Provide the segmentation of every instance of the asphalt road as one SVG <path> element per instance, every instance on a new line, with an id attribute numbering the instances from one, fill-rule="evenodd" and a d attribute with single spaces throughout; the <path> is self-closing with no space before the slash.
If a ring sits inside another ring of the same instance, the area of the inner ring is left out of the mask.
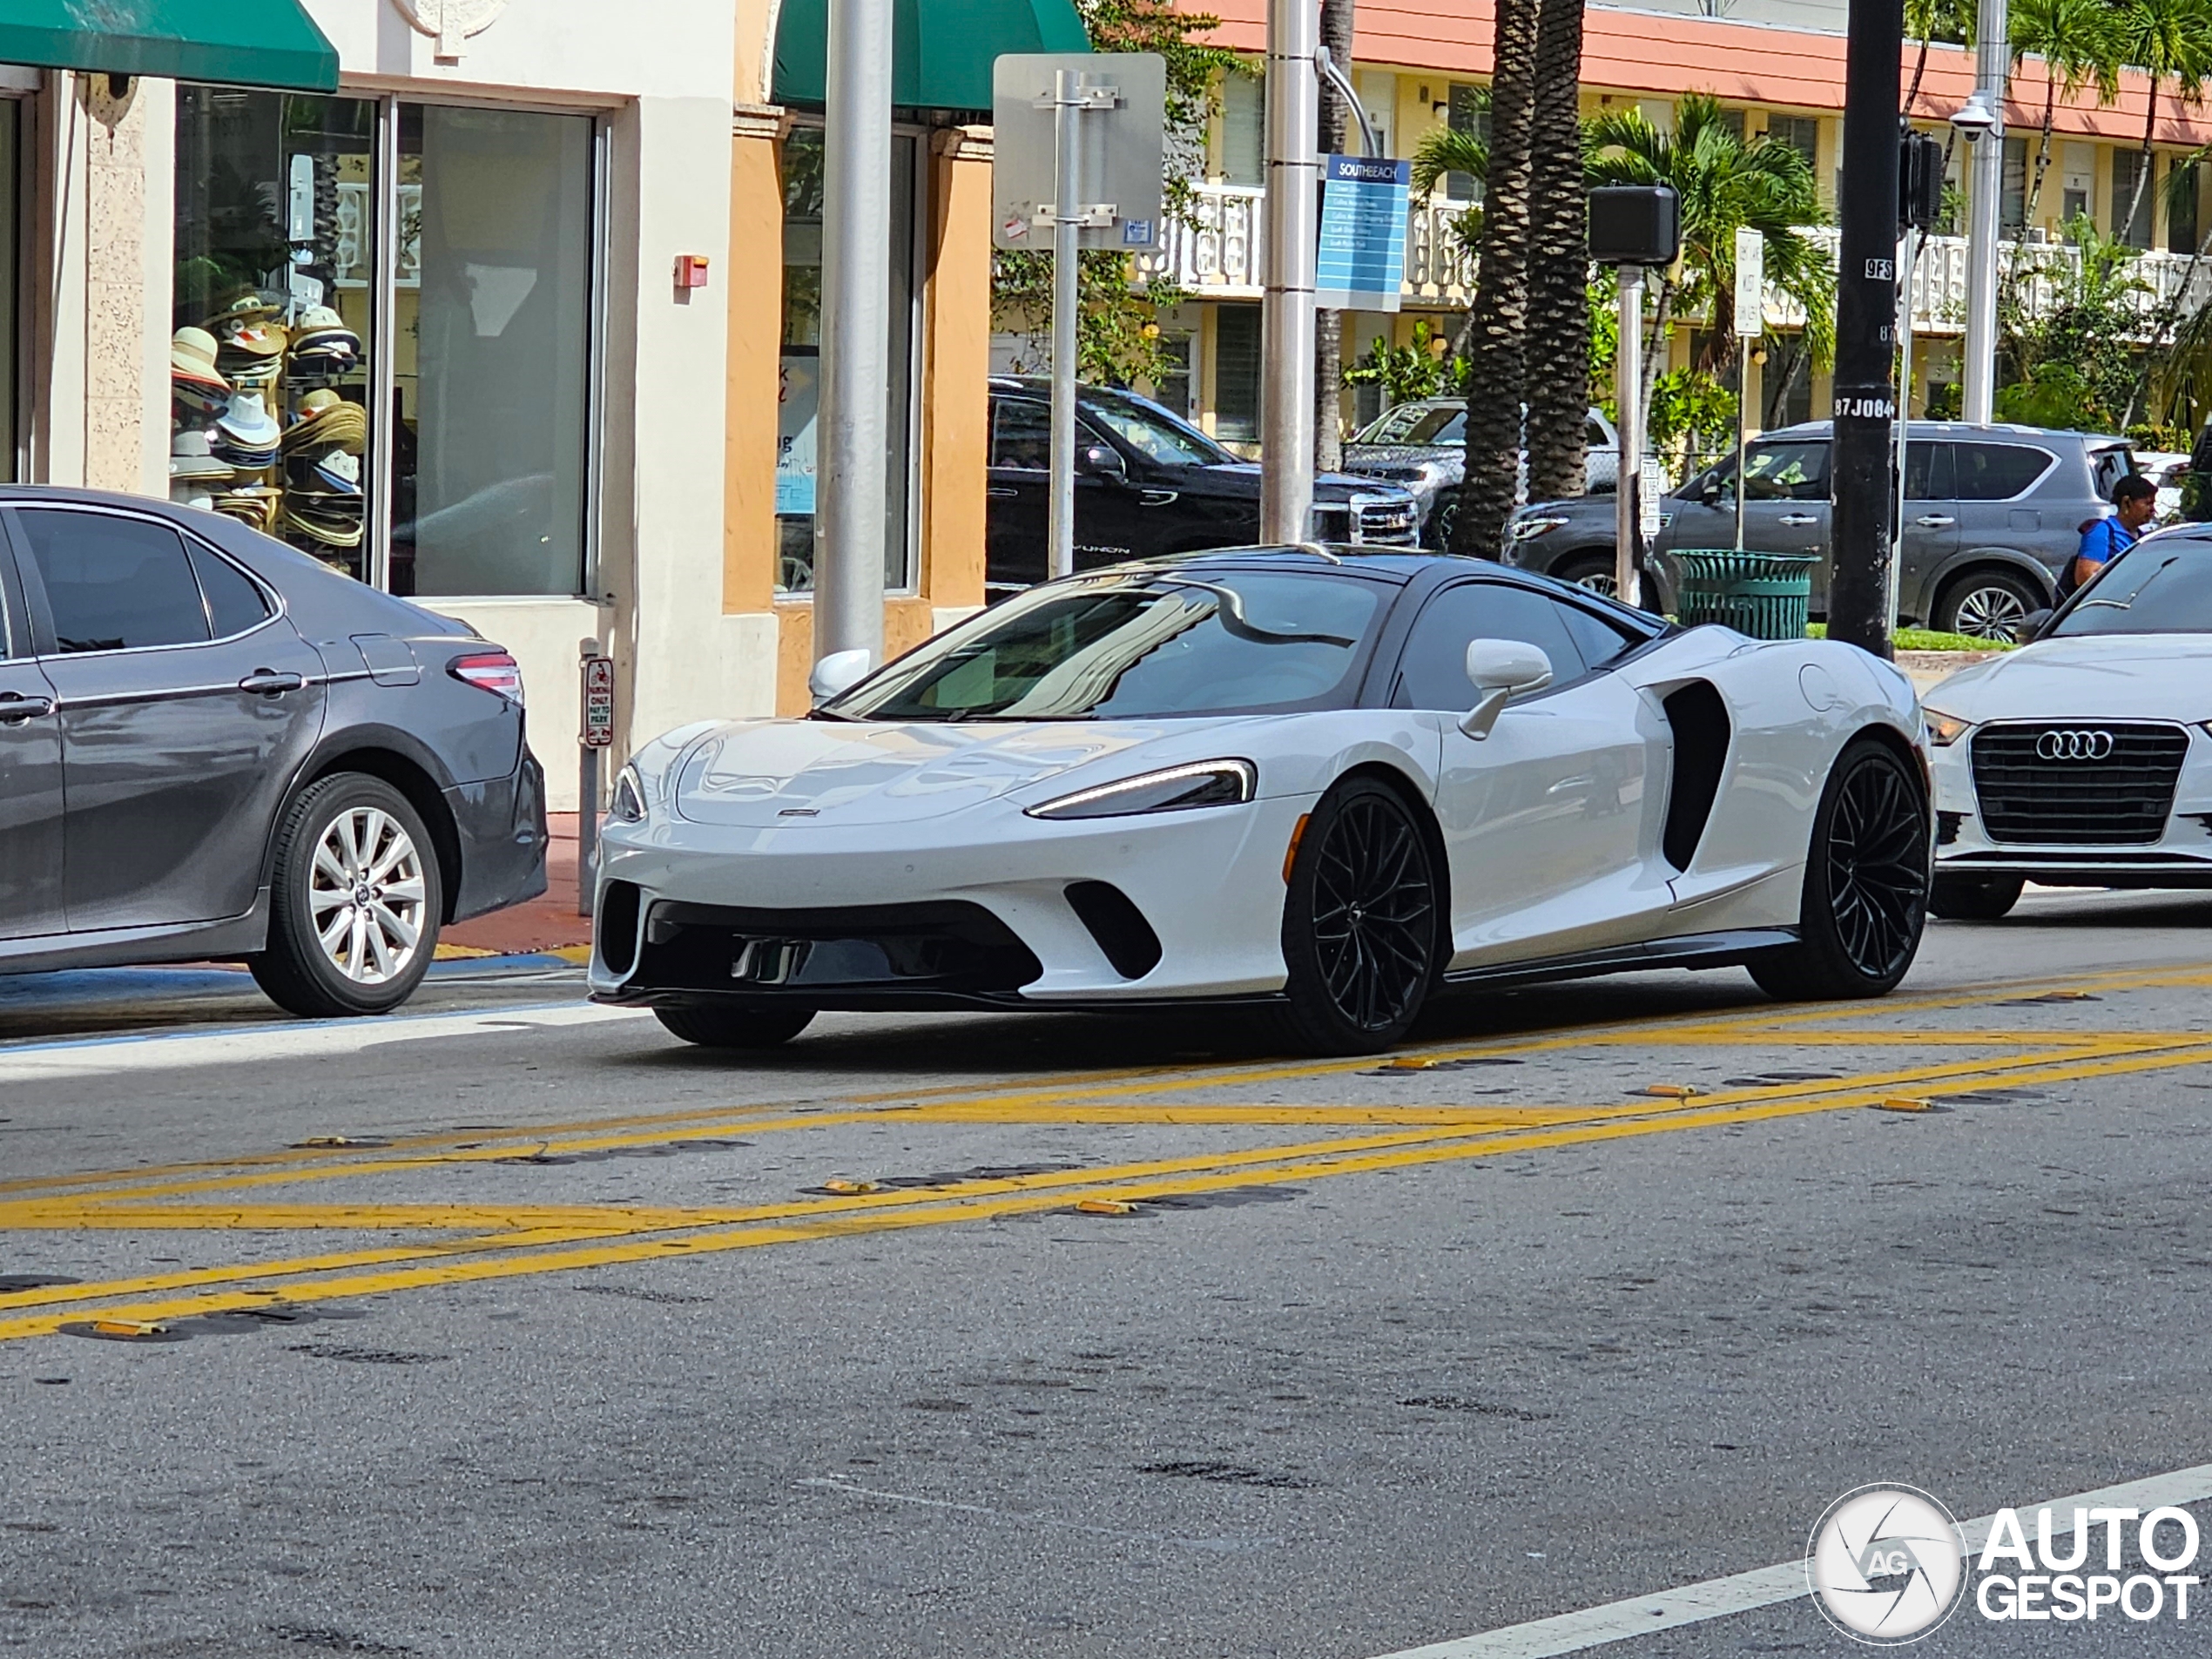
<path id="1" fill-rule="evenodd" d="M 276 1020 L 220 974 L 0 981 L 0 1649 L 41 1656 L 1281 1656 L 1362 1659 L 1502 1630 L 1453 1655 L 1532 1659 L 1617 1635 L 1616 1655 L 1853 1651 L 1802 1595 L 1764 1606 L 1701 1582 L 1797 1561 L 1831 1501 L 1870 1481 L 1919 1486 L 1965 1519 L 2209 1465 L 2212 1116 L 2212 898 L 2033 894 L 2006 924 L 1938 927 L 1905 990 L 1878 1004 L 1779 1007 L 1738 974 L 1661 974 L 1452 1001 L 1395 1063 L 1285 1062 L 1223 1018 L 827 1017 L 783 1054 L 739 1066 L 685 1049 L 645 1017 L 584 1008 L 570 974 L 475 968 L 385 1022 L 314 1026 Z M 1993 1623 L 1966 1605 L 1921 1652 L 2201 1651 L 2198 1621 Z M 2157 1487 L 2212 1532 L 2212 1476 Z M 1527 1624 L 1622 1603 L 1569 1630 Z"/>

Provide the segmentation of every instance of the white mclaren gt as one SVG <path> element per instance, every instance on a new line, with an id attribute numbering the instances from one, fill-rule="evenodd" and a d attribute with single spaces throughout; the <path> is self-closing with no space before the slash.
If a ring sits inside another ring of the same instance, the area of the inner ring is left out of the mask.
<path id="1" fill-rule="evenodd" d="M 1993 921 L 2011 910 L 2025 883 L 2111 887 L 2212 887 L 2212 526 L 2192 524 L 2153 535 L 2110 563 L 2054 616 L 2030 617 L 2033 643 L 1949 678 L 1930 692 L 1926 715 L 1932 740 L 1939 827 L 1932 909 L 1942 917 Z"/>
<path id="2" fill-rule="evenodd" d="M 677 1035 L 710 1047 L 759 1048 L 791 1038 L 821 1008 L 1121 1008 L 1161 1002 L 1262 1003 L 1306 1050 L 1371 1053 L 1398 1041 L 1439 986 L 1570 977 L 1624 969 L 1743 964 L 1775 995 L 1832 998 L 1883 994 L 1905 974 L 1923 932 L 1932 830 L 1921 715 L 1905 678 L 1854 648 L 1814 641 L 1760 644 L 1716 626 L 1682 630 L 1573 587 L 1464 558 L 1308 547 L 1231 550 L 1123 565 L 1037 586 L 826 698 L 807 718 L 691 725 L 645 745 L 619 775 L 603 848 L 590 988 L 602 1002 L 650 1005 Z"/>

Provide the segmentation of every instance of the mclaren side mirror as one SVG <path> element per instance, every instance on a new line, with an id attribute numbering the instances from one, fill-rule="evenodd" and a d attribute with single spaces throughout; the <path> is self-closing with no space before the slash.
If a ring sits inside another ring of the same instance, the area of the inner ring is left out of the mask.
<path id="1" fill-rule="evenodd" d="M 2043 608 L 2031 612 L 2020 625 L 2018 631 L 2018 644 L 2025 645 L 2038 638 L 2050 624 L 2054 611 L 2049 608 Z"/>
<path id="2" fill-rule="evenodd" d="M 1127 478 L 1126 465 L 1119 452 L 1108 445 L 1093 443 L 1078 451 L 1077 470 L 1083 475 L 1104 478 L 1119 482 L 1125 482 Z"/>
<path id="3" fill-rule="evenodd" d="M 1474 739 L 1487 738 L 1510 698 L 1540 690 L 1551 683 L 1554 673 L 1549 658 L 1541 648 L 1519 641 L 1502 639 L 1476 639 L 1468 645 L 1465 660 L 1467 675 L 1479 694 L 1477 702 L 1459 720 L 1460 731 Z"/>
<path id="4" fill-rule="evenodd" d="M 867 677 L 873 666 L 872 653 L 864 648 L 833 652 L 818 660 L 811 672 L 808 684 L 813 704 L 818 708 Z"/>

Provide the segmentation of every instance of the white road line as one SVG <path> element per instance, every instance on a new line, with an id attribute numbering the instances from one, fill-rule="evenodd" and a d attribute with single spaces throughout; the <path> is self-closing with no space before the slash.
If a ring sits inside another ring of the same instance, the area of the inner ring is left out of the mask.
<path id="1" fill-rule="evenodd" d="M 1809 1595 L 1805 1562 L 1800 1559 L 1670 1590 L 1379 1656 L 1382 1659 L 1547 1659 L 1675 1628 L 1744 1613 Z M 2212 1500 L 2212 1465 L 2202 1465 L 2078 1494 L 2015 1506 L 2025 1516 L 2047 1505 L 2054 1510 L 2054 1525 L 2071 1532 L 2071 1509 L 2115 1507 L 2145 1510 Z M 1995 1517 L 1993 1514 L 1961 1524 L 1969 1554 L 1984 1546 Z M 1810 1515 L 1806 1522 L 1809 1533 L 1817 1515 Z"/>
<path id="2" fill-rule="evenodd" d="M 567 1001 L 469 1012 L 280 1023 L 0 1046 L 0 1085 L 273 1060 L 343 1056 L 395 1042 L 486 1035 L 526 1028 L 554 1028 L 639 1019 L 644 1011 Z"/>

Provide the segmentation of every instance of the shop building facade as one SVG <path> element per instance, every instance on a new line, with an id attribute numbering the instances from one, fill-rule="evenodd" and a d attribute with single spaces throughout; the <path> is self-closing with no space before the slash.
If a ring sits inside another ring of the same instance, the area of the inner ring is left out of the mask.
<path id="1" fill-rule="evenodd" d="M 578 645 L 588 639 L 617 664 L 617 752 L 685 720 L 803 709 L 812 647 L 813 384 L 821 264 L 821 0 L 660 0 L 649 21 L 623 22 L 580 0 L 245 0 L 232 42 L 1 33 L 0 103 L 0 480 L 132 490 L 231 514 L 370 583 L 469 621 L 519 658 L 556 808 L 576 805 Z M 989 300 L 989 55 L 1041 43 L 993 36 L 988 0 L 975 0 L 981 57 L 936 51 L 928 75 L 901 60 L 896 171 L 887 646 L 900 651 L 981 601 Z M 205 10 L 142 0 L 136 14 L 175 11 L 198 27 Z"/>

